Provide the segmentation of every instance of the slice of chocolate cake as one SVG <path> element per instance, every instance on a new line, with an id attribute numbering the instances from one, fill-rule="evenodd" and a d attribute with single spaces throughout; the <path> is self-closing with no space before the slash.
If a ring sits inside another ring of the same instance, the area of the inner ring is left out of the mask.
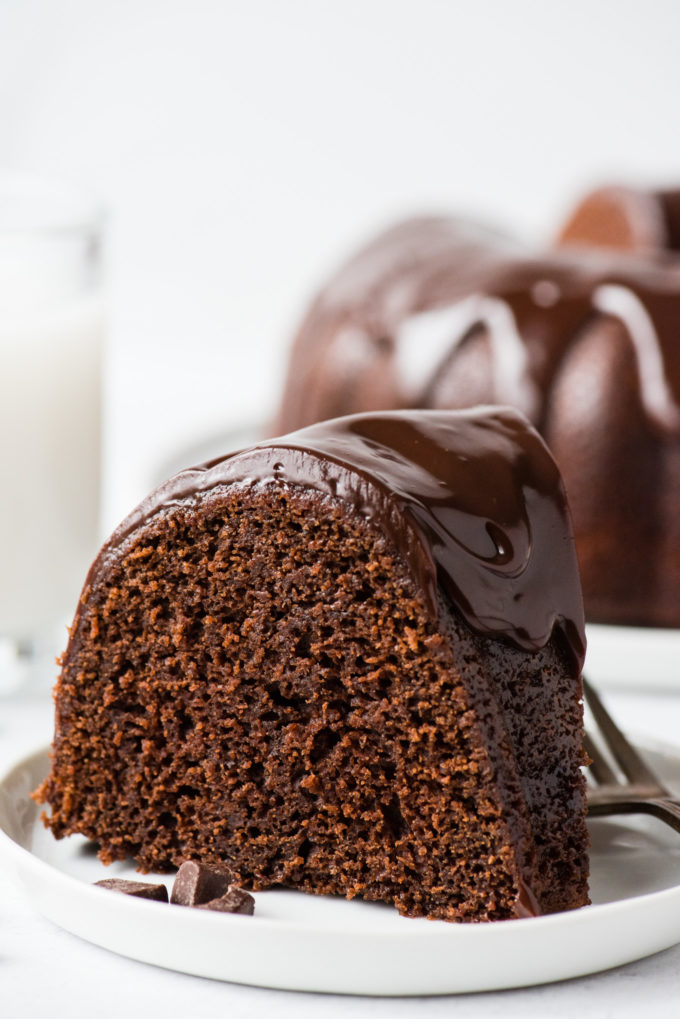
<path id="1" fill-rule="evenodd" d="M 406 915 L 458 920 L 495 920 L 577 907 L 588 901 L 580 671 L 584 649 L 582 607 L 571 529 L 559 474 L 543 442 L 517 412 L 498 408 L 458 412 L 403 412 L 353 416 L 317 425 L 179 474 L 156 491 L 121 525 L 101 551 L 86 580 L 57 684 L 53 769 L 38 795 L 52 807 L 48 823 L 57 838 L 77 831 L 99 842 L 104 862 L 132 856 L 143 870 L 168 868 L 187 858 L 228 867 L 236 884 L 257 890 L 277 886 L 390 902 Z"/>

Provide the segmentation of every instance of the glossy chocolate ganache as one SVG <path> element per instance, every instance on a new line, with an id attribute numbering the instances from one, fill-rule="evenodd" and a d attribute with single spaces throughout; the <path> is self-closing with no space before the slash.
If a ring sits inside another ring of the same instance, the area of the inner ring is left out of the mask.
<path id="1" fill-rule="evenodd" d="M 545 438 L 562 472 L 574 521 L 587 616 L 594 621 L 680 626 L 680 516 L 675 509 L 680 502 L 680 259 L 667 252 L 621 253 L 584 248 L 534 253 L 482 227 L 443 217 L 408 220 L 385 232 L 356 255 L 323 288 L 309 310 L 294 343 L 277 429 L 284 431 L 337 415 L 380 409 L 417 407 L 441 410 L 483 404 L 509 404 L 521 410 Z"/>
<path id="2" fill-rule="evenodd" d="M 476 632 L 509 638 L 518 647 L 536 651 L 548 642 L 556 625 L 563 634 L 578 676 L 583 662 L 585 643 L 581 592 L 578 584 L 573 541 L 567 527 L 566 499 L 557 468 L 541 440 L 517 412 L 509 408 L 478 408 L 464 412 L 404 412 L 358 415 L 328 421 L 181 472 L 157 490 L 117 530 L 99 558 L 102 565 L 120 544 L 154 515 L 225 485 L 254 489 L 261 485 L 300 486 L 341 500 L 388 535 L 408 563 L 435 612 L 438 585 Z M 102 566 L 95 563 L 93 579 Z"/>

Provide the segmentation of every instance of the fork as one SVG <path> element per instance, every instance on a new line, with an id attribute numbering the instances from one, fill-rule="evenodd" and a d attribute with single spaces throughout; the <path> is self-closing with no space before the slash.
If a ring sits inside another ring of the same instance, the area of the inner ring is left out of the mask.
<path id="1" fill-rule="evenodd" d="M 664 785 L 628 741 L 606 710 L 599 696 L 587 680 L 583 677 L 583 686 L 586 702 L 597 725 L 604 744 L 627 781 L 620 780 L 590 735 L 586 732 L 584 744 L 591 761 L 589 772 L 595 785 L 588 788 L 588 812 L 590 816 L 630 813 L 644 813 L 653 815 L 680 832 L 680 802 Z"/>

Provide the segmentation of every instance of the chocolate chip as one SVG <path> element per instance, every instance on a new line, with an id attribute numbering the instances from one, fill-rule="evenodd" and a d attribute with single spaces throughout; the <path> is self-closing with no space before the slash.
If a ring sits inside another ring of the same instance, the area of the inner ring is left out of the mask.
<path id="1" fill-rule="evenodd" d="M 106 879 L 95 882 L 96 886 L 119 892 L 136 897 L 164 902 L 168 902 L 168 895 L 166 886 L 162 884 L 147 883 L 121 879 Z"/>
<path id="2" fill-rule="evenodd" d="M 171 903 L 187 906 L 197 906 L 220 898 L 228 893 L 230 884 L 233 877 L 225 867 L 212 867 L 193 861 L 186 861 L 180 866 L 172 888 L 170 898 Z"/>
<path id="3" fill-rule="evenodd" d="M 198 905 L 196 908 L 228 913 L 247 915 L 253 915 L 254 911 L 255 903 L 253 896 L 238 887 L 230 886 L 228 892 L 224 895 L 211 901 Z"/>

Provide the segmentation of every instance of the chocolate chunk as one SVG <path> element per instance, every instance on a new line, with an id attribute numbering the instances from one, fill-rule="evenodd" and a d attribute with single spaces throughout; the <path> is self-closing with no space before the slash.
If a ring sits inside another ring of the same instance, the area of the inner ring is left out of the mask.
<path id="1" fill-rule="evenodd" d="M 211 901 L 198 905 L 196 908 L 235 914 L 250 915 L 254 914 L 255 901 L 252 895 L 245 891 L 235 886 L 230 886 L 228 892 L 224 895 Z"/>
<path id="2" fill-rule="evenodd" d="M 233 876 L 226 868 L 212 867 L 193 861 L 186 861 L 180 866 L 172 888 L 170 898 L 171 903 L 187 906 L 197 906 L 226 895 L 228 891 Z"/>
<path id="3" fill-rule="evenodd" d="M 168 902 L 168 895 L 166 886 L 163 884 L 147 883 L 121 879 L 106 879 L 95 882 L 96 886 L 119 892 L 136 897 L 164 902 Z"/>

